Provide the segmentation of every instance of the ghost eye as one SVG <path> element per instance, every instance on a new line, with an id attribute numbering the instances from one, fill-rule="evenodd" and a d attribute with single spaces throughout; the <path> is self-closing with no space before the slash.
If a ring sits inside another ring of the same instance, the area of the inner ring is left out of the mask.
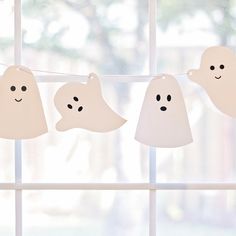
<path id="1" fill-rule="evenodd" d="M 73 108 L 71 104 L 69 104 L 66 106 L 70 109 L 72 109 Z"/>
<path id="2" fill-rule="evenodd" d="M 79 101 L 78 97 L 74 96 L 76 97 L 73 97 L 74 101 L 78 102 Z"/>
<path id="3" fill-rule="evenodd" d="M 78 109 L 78 112 L 80 112 L 84 109 L 83 108 L 81 105 Z"/>
<path id="4" fill-rule="evenodd" d="M 156 100 L 159 101 L 161 100 L 161 96 L 159 94 L 156 96 Z"/>
<path id="5" fill-rule="evenodd" d="M 170 102 L 171 100 L 171 95 L 168 95 L 167 97 L 167 101 Z"/>
<path id="6" fill-rule="evenodd" d="M 22 86 L 21 89 L 24 93 L 27 89 L 27 87 L 26 86 Z"/>
<path id="7" fill-rule="evenodd" d="M 10 89 L 11 91 L 15 91 L 16 89 L 16 87 L 15 86 L 11 86 Z"/>
<path id="8" fill-rule="evenodd" d="M 216 68 L 213 66 L 214 65 L 210 66 L 210 70 L 214 70 Z"/>
<path id="9" fill-rule="evenodd" d="M 224 65 L 222 63 L 220 66 L 220 69 L 224 69 Z"/>

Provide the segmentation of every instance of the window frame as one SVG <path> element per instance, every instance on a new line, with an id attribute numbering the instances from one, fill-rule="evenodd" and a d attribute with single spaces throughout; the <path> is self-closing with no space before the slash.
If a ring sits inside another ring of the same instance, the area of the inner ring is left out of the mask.
<path id="1" fill-rule="evenodd" d="M 27 190 L 96 190 L 141 190 L 149 192 L 149 236 L 156 236 L 157 212 L 157 207 L 156 202 L 158 190 L 236 190 L 236 183 L 220 183 L 215 182 L 191 183 L 182 182 L 178 183 L 160 183 L 156 182 L 156 176 L 157 172 L 156 167 L 156 149 L 151 147 L 149 149 L 149 182 L 145 183 L 22 183 L 22 140 L 15 140 L 15 152 L 14 156 L 15 160 L 15 183 L 0 183 L 0 190 L 10 190 L 15 191 L 15 236 L 23 236 L 22 205 L 22 191 Z M 138 82 L 148 82 L 157 72 L 157 49 L 156 27 L 158 23 L 157 20 L 157 0 L 147 0 L 149 3 L 149 60 L 149 75 L 136 75 L 132 76 L 128 75 L 108 75 L 102 76 L 103 80 L 108 80 L 111 82 L 123 82 L 127 83 Z M 22 52 L 22 40 L 21 9 L 21 0 L 14 0 L 14 62 L 17 66 L 21 64 Z M 36 76 L 37 82 L 53 82 L 85 81 L 87 76 L 62 75 L 51 75 Z"/>

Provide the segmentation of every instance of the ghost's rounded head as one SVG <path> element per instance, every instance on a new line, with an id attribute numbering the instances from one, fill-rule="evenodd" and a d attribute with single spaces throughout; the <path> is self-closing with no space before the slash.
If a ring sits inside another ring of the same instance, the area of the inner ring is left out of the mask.
<path id="1" fill-rule="evenodd" d="M 55 104 L 58 110 L 61 114 L 61 115 L 65 117 L 78 116 L 79 114 L 80 119 L 82 119 L 84 115 L 91 110 L 94 110 L 94 107 L 96 107 L 96 104 L 103 100 L 102 97 L 100 84 L 98 79 L 96 78 L 91 79 L 89 78 L 88 82 L 85 84 L 78 82 L 74 82 L 68 83 L 62 86 L 57 92 L 54 99 Z"/>
<path id="2" fill-rule="evenodd" d="M 36 82 L 32 73 L 28 68 L 21 66 L 14 65 L 7 68 L 3 75 L 0 84 L 1 82 L 1 94 L 2 92 L 4 98 L 8 100 L 9 104 L 9 105 L 20 104 L 27 104 L 32 102 L 32 98 L 36 96 L 37 96 L 38 98 L 39 94 Z"/>
<path id="3" fill-rule="evenodd" d="M 206 49 L 201 58 L 200 68 L 196 70 L 192 70 L 188 71 L 188 77 L 192 80 L 204 86 L 209 83 L 216 84 L 216 82 L 221 85 L 228 81 L 230 81 L 233 74 L 235 74 L 236 70 L 236 58 L 234 52 L 232 51 L 228 48 L 221 46 L 214 46 L 216 47 L 211 47 L 207 49 Z"/>
<path id="4" fill-rule="evenodd" d="M 158 76 L 151 81 L 146 93 L 146 101 L 148 101 L 153 104 L 155 108 L 155 112 L 156 111 L 161 113 L 159 114 L 166 115 L 165 113 L 170 113 L 175 111 L 176 109 L 176 104 L 180 102 L 181 101 L 182 103 L 182 94 L 181 92 L 178 84 L 173 76 L 164 74 L 166 75 Z"/>

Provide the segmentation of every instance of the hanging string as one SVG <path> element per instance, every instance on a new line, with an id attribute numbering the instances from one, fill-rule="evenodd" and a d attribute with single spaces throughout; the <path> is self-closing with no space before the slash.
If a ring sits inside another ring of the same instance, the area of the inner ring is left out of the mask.
<path id="1" fill-rule="evenodd" d="M 44 73 L 49 74 L 53 74 L 67 76 L 72 76 L 77 77 L 82 75 L 76 74 L 66 73 L 60 72 L 50 71 L 44 70 L 34 69 L 30 69 L 31 71 L 36 72 Z M 186 73 L 180 73 L 182 74 L 177 74 L 173 75 L 176 77 L 180 77 L 185 76 L 188 74 Z M 0 62 L 0 66 L 1 65 L 5 67 L 9 67 L 10 65 Z M 165 73 L 161 73 L 159 74 L 151 75 L 150 77 L 160 76 L 161 76 Z M 149 75 L 146 75 L 147 77 L 148 76 L 149 77 Z M 143 75 L 140 76 L 146 76 L 144 75 Z M 125 76 L 127 76 L 126 74 Z"/>
<path id="2" fill-rule="evenodd" d="M 0 63 L 0 65 L 7 67 L 9 66 L 9 65 L 2 63 Z"/>
<path id="3" fill-rule="evenodd" d="M 32 69 L 32 71 L 37 72 L 43 73 L 54 74 L 62 75 L 71 76 L 80 76 L 78 74 L 74 74 L 59 72 L 50 71 L 42 70 Z"/>
<path id="4" fill-rule="evenodd" d="M 71 76 L 80 76 L 77 74 L 72 74 L 60 72 L 49 71 L 45 70 L 31 69 L 30 68 L 31 71 L 43 73 L 54 74 L 62 75 Z M 0 63 L 0 65 L 7 67 L 11 66 L 9 65 L 4 63 Z"/>

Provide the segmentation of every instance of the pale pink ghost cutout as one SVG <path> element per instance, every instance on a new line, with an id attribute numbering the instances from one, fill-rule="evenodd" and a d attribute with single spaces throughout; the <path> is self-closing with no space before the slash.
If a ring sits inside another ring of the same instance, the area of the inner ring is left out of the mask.
<path id="1" fill-rule="evenodd" d="M 32 73 L 28 68 L 21 66 L 11 66 L 6 69 L 0 80 L 0 108 L 1 112 L 0 119 L 0 137 L 8 139 L 27 139 L 34 138 L 48 132 L 48 130 L 43 108 L 38 87 L 34 77 Z"/>
<path id="2" fill-rule="evenodd" d="M 87 83 L 83 84 L 79 82 L 74 82 L 68 83 L 62 86 L 57 92 L 54 99 L 55 105 L 62 117 L 60 121 L 56 125 L 56 129 L 59 131 L 65 131 L 69 129 L 78 128 L 86 129 L 91 131 L 98 132 L 108 132 L 116 129 L 122 126 L 126 121 L 112 110 L 107 104 L 103 98 L 100 83 L 98 77 L 93 73 L 89 75 Z"/>
<path id="3" fill-rule="evenodd" d="M 201 58 L 200 68 L 196 70 L 189 70 L 188 75 L 189 79 L 195 82 L 204 88 L 211 100 L 218 109 L 222 112 L 232 117 L 236 118 L 236 56 L 234 52 L 227 47 L 219 46 L 214 46 L 206 49 Z"/>
<path id="4" fill-rule="evenodd" d="M 190 143 L 193 141 L 184 101 L 182 93 L 178 84 L 176 80 L 173 76 L 169 75 L 162 75 L 154 78 L 150 83 L 146 91 L 136 131 L 135 139 L 140 142 L 147 145 L 155 147 L 166 148 L 172 148 L 182 146 Z"/>

